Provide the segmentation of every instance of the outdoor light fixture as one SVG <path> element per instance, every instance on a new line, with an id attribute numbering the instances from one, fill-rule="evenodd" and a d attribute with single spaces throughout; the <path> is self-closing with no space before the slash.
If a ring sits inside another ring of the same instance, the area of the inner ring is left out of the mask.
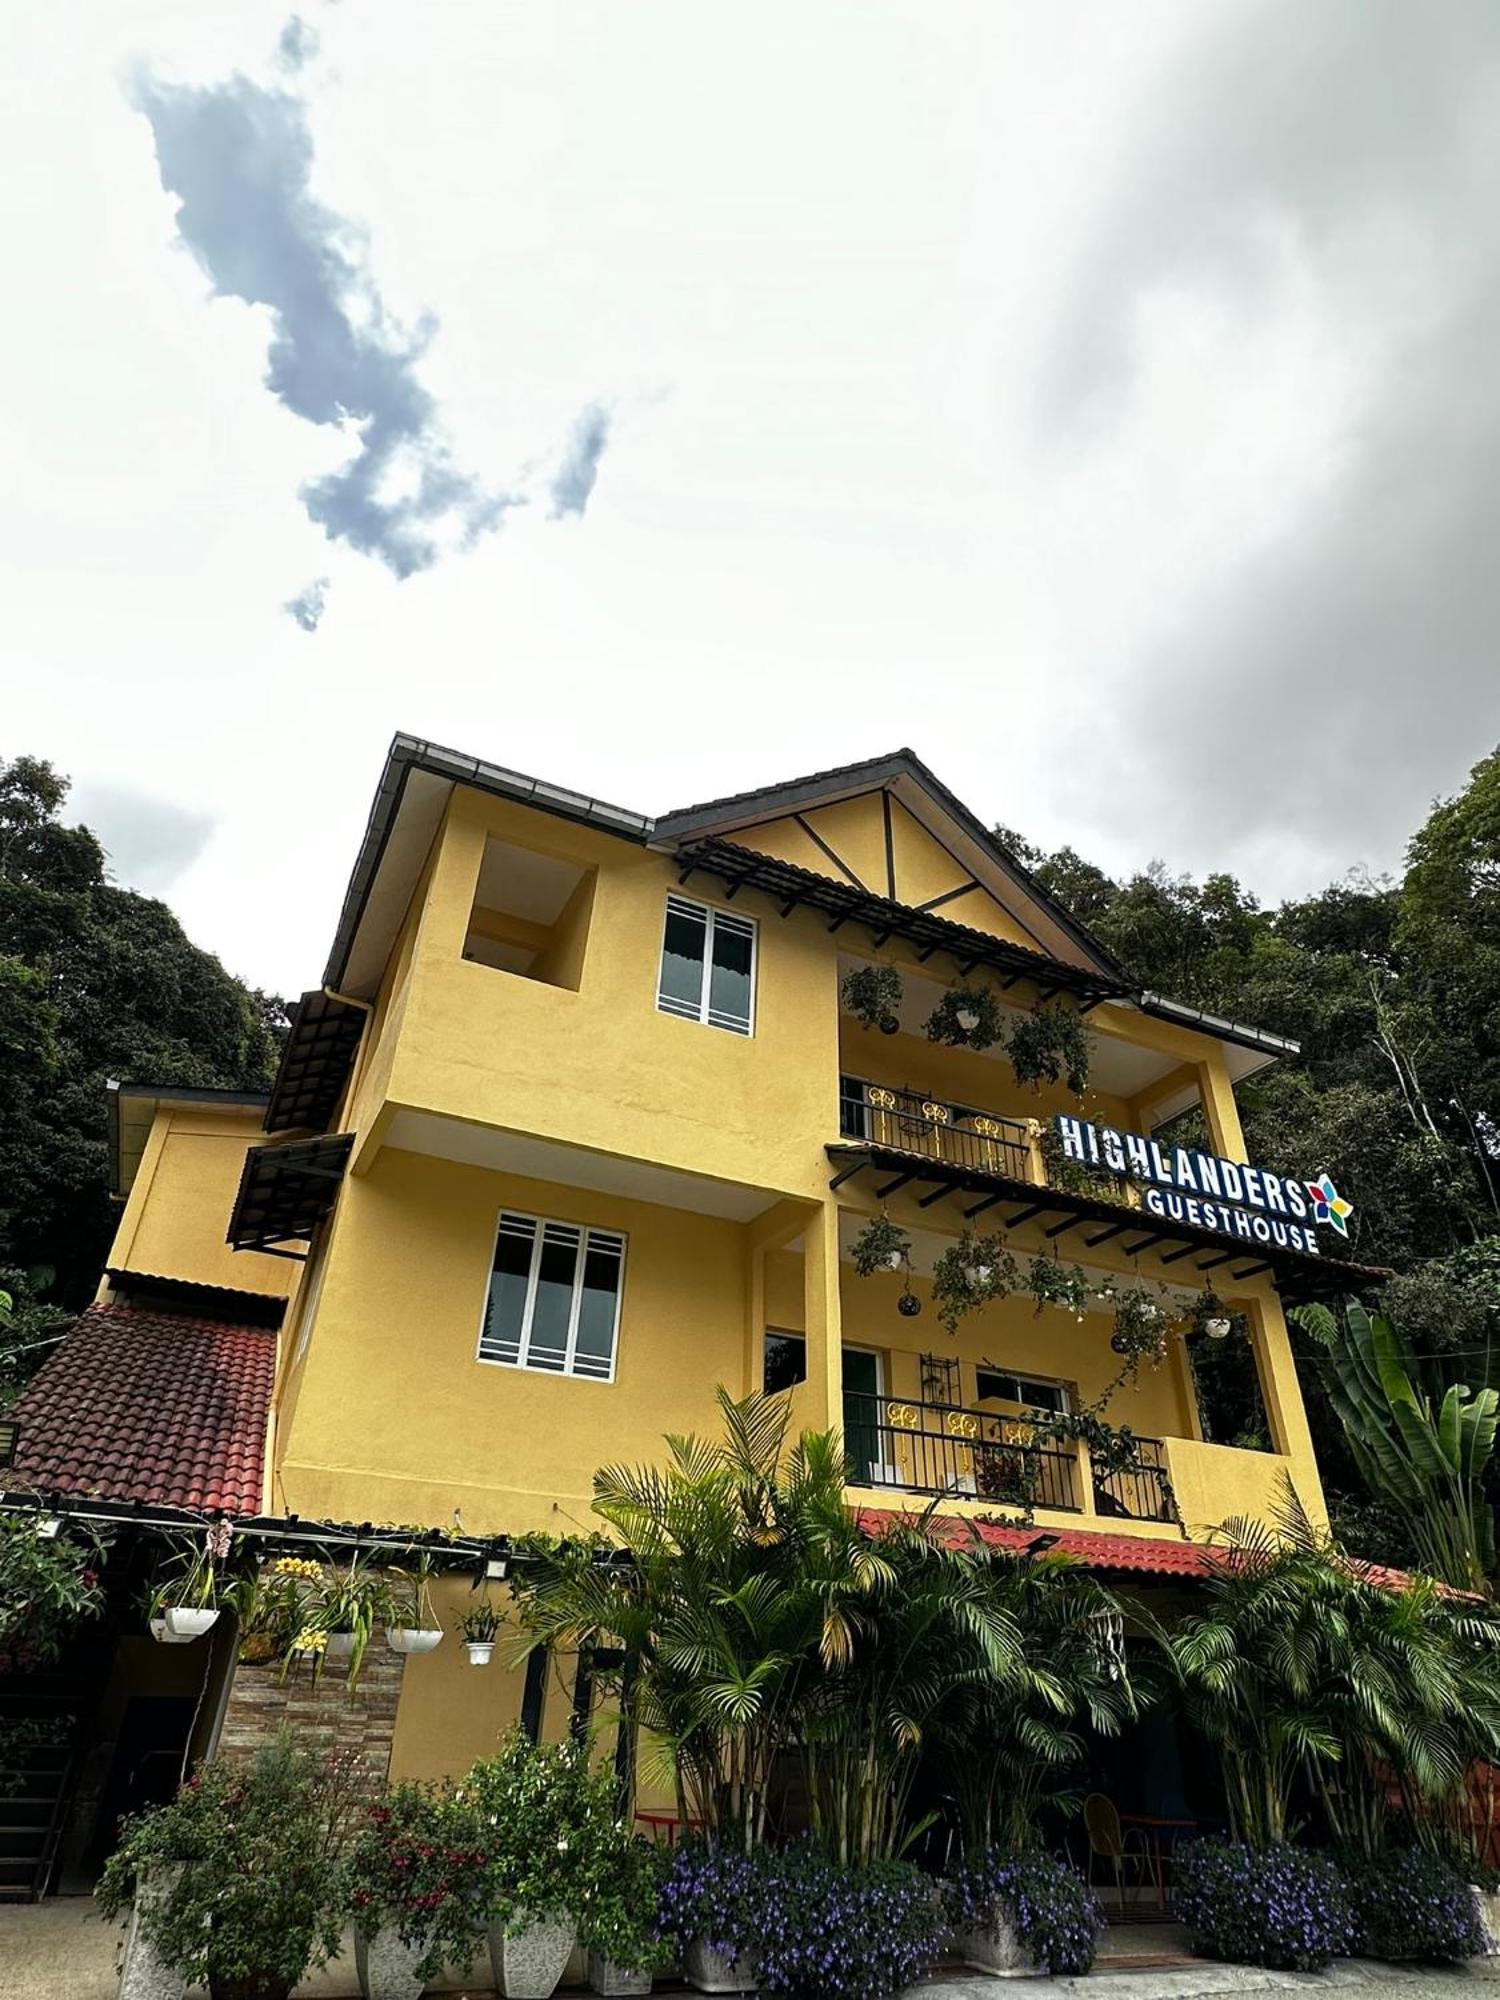
<path id="1" fill-rule="evenodd" d="M 60 1516 L 51 1515 L 38 1518 L 36 1533 L 39 1539 L 53 1539 L 57 1537 L 62 1527 L 62 1521 Z"/>
<path id="2" fill-rule="evenodd" d="M 12 1419 L 0 1419 L 0 1467 L 9 1467 L 14 1465 L 18 1451 L 21 1432 L 20 1422 Z"/>
<path id="3" fill-rule="evenodd" d="M 1058 1545 L 1060 1538 L 1056 1533 L 1045 1533 L 1036 1537 L 1028 1544 L 1026 1553 L 1030 1555 L 1042 1555 Z"/>
<path id="4" fill-rule="evenodd" d="M 509 1567 L 509 1559 L 505 1557 L 493 1557 L 486 1560 L 485 1574 L 486 1580 L 504 1581 L 508 1575 Z"/>

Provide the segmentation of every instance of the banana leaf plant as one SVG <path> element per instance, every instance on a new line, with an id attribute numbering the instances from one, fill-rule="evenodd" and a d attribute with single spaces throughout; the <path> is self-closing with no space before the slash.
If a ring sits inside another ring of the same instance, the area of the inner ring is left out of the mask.
<path id="1" fill-rule="evenodd" d="M 1394 1323 L 1350 1301 L 1340 1317 L 1321 1304 L 1297 1308 L 1291 1316 L 1325 1351 L 1324 1378 L 1360 1475 L 1372 1493 L 1409 1506 L 1418 1545 L 1430 1574 L 1459 1589 L 1488 1592 L 1495 1563 L 1494 1519 L 1485 1491 L 1486 1471 L 1493 1456 L 1500 1413 L 1500 1389 L 1443 1382 L 1413 1354 Z"/>

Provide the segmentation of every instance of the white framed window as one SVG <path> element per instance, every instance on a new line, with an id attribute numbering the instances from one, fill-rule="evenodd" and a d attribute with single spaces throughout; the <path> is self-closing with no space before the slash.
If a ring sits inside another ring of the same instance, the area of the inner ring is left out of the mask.
<path id="1" fill-rule="evenodd" d="M 1010 1372 L 979 1367 L 976 1377 L 976 1388 L 979 1401 L 994 1399 L 1018 1404 L 1024 1408 L 1066 1414 L 1071 1407 L 1066 1383 L 1045 1378 L 1035 1378 Z"/>
<path id="2" fill-rule="evenodd" d="M 753 1032 L 756 943 L 756 924 L 752 920 L 673 894 L 667 900 L 657 1002 L 659 1010 L 747 1036 Z"/>
<path id="3" fill-rule="evenodd" d="M 500 1215 L 477 1357 L 482 1362 L 601 1381 L 613 1380 L 617 1344 L 626 1237 L 621 1233 L 503 1211 Z"/>

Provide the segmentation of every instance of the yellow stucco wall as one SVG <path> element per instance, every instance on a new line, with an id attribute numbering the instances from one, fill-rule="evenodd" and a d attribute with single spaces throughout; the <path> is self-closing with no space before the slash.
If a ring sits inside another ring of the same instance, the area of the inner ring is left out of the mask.
<path id="1" fill-rule="evenodd" d="M 262 1141 L 259 1111 L 167 1102 L 160 1104 L 107 1260 L 112 1267 L 287 1298 L 295 1288 L 300 1266 L 285 1259 L 230 1249 L 225 1236 L 248 1145 Z"/>
<path id="2" fill-rule="evenodd" d="M 470 1533 L 588 1529 L 592 1473 L 604 1460 L 633 1462 L 659 1455 L 663 1431 L 715 1428 L 714 1391 L 721 1380 L 740 1392 L 744 1343 L 744 1236 L 739 1224 L 388 1150 L 344 1190 L 295 1406 L 281 1424 L 279 1486 L 287 1505 L 306 1516 L 451 1524 L 456 1509 Z M 624 1231 L 627 1241 L 615 1381 L 574 1380 L 480 1362 L 475 1358 L 500 1207 Z"/>

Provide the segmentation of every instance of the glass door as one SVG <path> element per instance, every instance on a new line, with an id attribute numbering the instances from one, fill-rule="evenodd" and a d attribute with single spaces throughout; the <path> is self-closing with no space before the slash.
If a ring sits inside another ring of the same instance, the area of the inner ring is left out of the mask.
<path id="1" fill-rule="evenodd" d="M 864 1485 L 888 1483 L 880 1446 L 882 1375 L 880 1357 L 875 1351 L 846 1347 L 842 1350 L 844 1443 L 851 1483 Z"/>

